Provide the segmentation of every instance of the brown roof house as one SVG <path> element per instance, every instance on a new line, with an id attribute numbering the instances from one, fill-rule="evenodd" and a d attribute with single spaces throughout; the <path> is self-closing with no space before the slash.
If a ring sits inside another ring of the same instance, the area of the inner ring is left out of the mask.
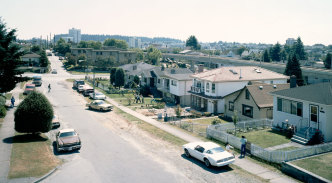
<path id="1" fill-rule="evenodd" d="M 286 89 L 290 88 L 288 83 L 284 84 L 276 84 L 254 83 L 250 84 L 244 87 L 244 88 L 234 92 L 226 96 L 225 97 L 225 115 L 229 117 L 233 117 L 236 111 L 238 116 L 239 120 L 244 120 L 257 119 L 268 118 L 272 119 L 273 115 L 273 96 L 269 93 L 272 92 Z"/>

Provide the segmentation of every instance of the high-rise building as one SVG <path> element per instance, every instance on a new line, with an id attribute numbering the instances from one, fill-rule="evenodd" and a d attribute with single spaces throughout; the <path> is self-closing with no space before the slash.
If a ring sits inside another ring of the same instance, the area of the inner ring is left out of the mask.
<path id="1" fill-rule="evenodd" d="M 288 38 L 286 41 L 286 45 L 290 45 L 290 46 L 294 44 L 296 40 L 293 38 Z"/>
<path id="2" fill-rule="evenodd" d="M 71 28 L 73 29 L 69 29 L 69 37 L 73 37 L 73 42 L 75 43 L 79 43 L 81 40 L 81 30 L 79 29 Z"/>
<path id="3" fill-rule="evenodd" d="M 141 39 L 139 38 L 133 37 L 129 37 L 129 47 L 132 48 L 141 48 Z"/>
<path id="4" fill-rule="evenodd" d="M 135 48 L 135 37 L 129 37 L 129 47 L 131 48 Z"/>

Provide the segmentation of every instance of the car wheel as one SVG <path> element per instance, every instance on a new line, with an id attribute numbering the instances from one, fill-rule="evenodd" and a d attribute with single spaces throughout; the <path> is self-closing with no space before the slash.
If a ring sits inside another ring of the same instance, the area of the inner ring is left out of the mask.
<path id="1" fill-rule="evenodd" d="M 88 107 L 90 111 L 92 109 L 90 105 L 89 107 Z"/>
<path id="2" fill-rule="evenodd" d="M 204 161 L 206 167 L 210 167 L 211 165 L 208 159 L 205 158 Z"/>
<path id="3" fill-rule="evenodd" d="M 103 112 L 104 111 L 103 108 L 98 109 L 101 111 L 99 112 Z"/>
<path id="4" fill-rule="evenodd" d="M 189 159 L 191 156 L 188 150 L 186 148 L 185 150 L 185 154 Z"/>
<path id="5" fill-rule="evenodd" d="M 60 150 L 58 146 L 58 144 L 56 150 L 57 148 L 57 152 L 60 152 Z"/>

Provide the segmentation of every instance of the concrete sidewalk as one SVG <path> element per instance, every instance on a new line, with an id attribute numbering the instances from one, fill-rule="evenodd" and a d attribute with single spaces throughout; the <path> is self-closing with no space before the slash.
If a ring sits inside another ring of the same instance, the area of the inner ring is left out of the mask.
<path id="1" fill-rule="evenodd" d="M 243 158 L 244 159 L 238 159 L 240 158 L 236 157 L 235 165 L 243 169 L 264 179 L 274 183 L 297 182 L 293 180 L 293 179 L 286 176 L 281 173 L 272 171 L 247 159 Z M 125 112 L 130 114 L 142 120 L 163 130 L 180 138 L 189 142 L 191 142 L 202 141 L 202 140 L 189 134 L 175 128 L 171 126 L 148 117 L 142 114 L 132 110 L 127 107 L 120 105 L 115 101 L 110 98 L 108 96 L 106 100 L 115 106 L 119 108 Z"/>
<path id="2" fill-rule="evenodd" d="M 0 129 L 0 182 L 3 183 L 8 182 L 8 179 L 7 179 L 9 171 L 10 165 L 11 152 L 12 148 L 12 144 L 11 142 L 13 137 L 15 133 L 14 126 L 14 112 L 16 108 L 20 101 L 19 100 L 19 92 L 21 92 L 21 88 L 17 87 L 15 89 L 10 92 L 14 97 L 16 101 L 15 102 L 15 107 L 8 110 L 5 118 Z"/>

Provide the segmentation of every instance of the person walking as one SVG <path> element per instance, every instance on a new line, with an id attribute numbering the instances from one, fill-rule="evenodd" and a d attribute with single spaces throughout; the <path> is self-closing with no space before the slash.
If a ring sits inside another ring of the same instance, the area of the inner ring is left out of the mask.
<path id="1" fill-rule="evenodd" d="M 51 89 L 51 85 L 49 83 L 48 87 L 48 91 L 49 93 Z"/>
<path id="2" fill-rule="evenodd" d="M 241 145 L 241 156 L 240 157 L 244 158 L 246 153 L 246 146 L 247 140 L 244 135 L 243 137 L 242 135 L 241 141 L 240 139 Z"/>
<path id="3" fill-rule="evenodd" d="M 15 99 L 13 95 L 11 98 L 11 107 L 14 107 Z"/>

